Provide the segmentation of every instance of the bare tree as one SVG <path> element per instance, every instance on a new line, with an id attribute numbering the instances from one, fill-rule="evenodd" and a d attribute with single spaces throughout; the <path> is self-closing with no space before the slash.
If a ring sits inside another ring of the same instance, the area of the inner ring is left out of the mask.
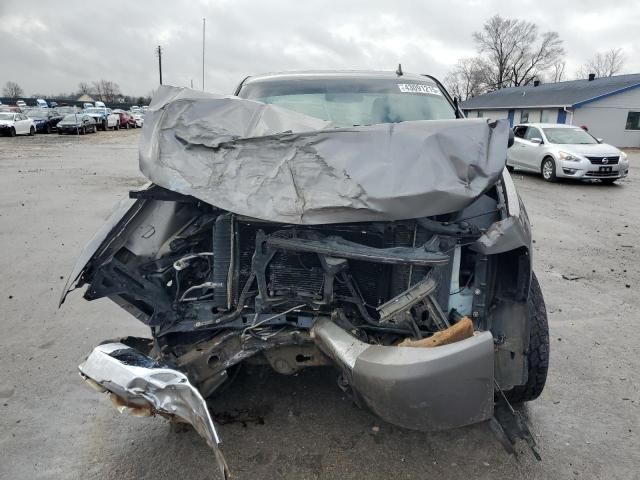
<path id="1" fill-rule="evenodd" d="M 514 86 L 520 86 L 529 84 L 542 75 L 542 73 L 549 69 L 563 57 L 564 51 L 561 40 L 557 32 L 545 32 L 541 37 L 540 44 L 528 43 L 517 54 L 514 60 L 512 68 L 511 84 Z M 534 24 L 532 41 L 537 37 L 537 27 Z"/>
<path id="2" fill-rule="evenodd" d="M 480 58 L 464 58 L 459 60 L 453 70 L 449 73 L 445 79 L 445 84 L 450 93 L 461 100 L 465 100 L 474 96 L 484 93 L 487 89 L 487 66 Z"/>
<path id="3" fill-rule="evenodd" d="M 513 86 L 525 85 L 530 83 L 562 58 L 565 52 L 562 46 L 562 41 L 557 32 L 546 32 L 540 35 L 538 27 L 534 23 L 515 19 L 505 19 L 496 14 L 484 23 L 482 31 L 473 33 L 473 37 L 479 52 L 483 57 L 488 67 L 487 72 L 487 78 L 488 88 L 492 90 Z"/>
<path id="4" fill-rule="evenodd" d="M 78 95 L 83 95 L 85 94 L 90 95 L 92 91 L 91 86 L 86 82 L 80 82 L 78 85 Z"/>
<path id="5" fill-rule="evenodd" d="M 598 78 L 609 77 L 615 75 L 621 72 L 624 67 L 625 61 L 625 56 L 621 48 L 615 48 L 602 53 L 598 52 L 578 70 L 577 74 L 578 78 L 587 78 L 589 74 L 594 73 Z"/>
<path id="6" fill-rule="evenodd" d="M 3 95 L 6 97 L 15 98 L 23 96 L 24 92 L 17 82 L 7 81 L 3 89 Z"/>
<path id="7" fill-rule="evenodd" d="M 551 79 L 553 83 L 555 83 L 563 81 L 565 77 L 566 61 L 558 61 L 552 66 L 551 71 Z"/>
<path id="8" fill-rule="evenodd" d="M 121 96 L 120 88 L 118 84 L 114 82 L 105 80 L 101 80 L 92 82 L 92 95 L 101 101 L 108 102 L 112 102 Z"/>

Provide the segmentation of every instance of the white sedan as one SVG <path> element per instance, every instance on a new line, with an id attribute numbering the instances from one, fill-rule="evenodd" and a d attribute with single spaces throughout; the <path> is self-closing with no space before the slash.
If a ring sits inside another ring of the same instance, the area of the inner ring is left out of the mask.
<path id="1" fill-rule="evenodd" d="M 141 112 L 137 111 L 131 111 L 130 113 L 131 115 L 134 119 L 136 123 L 136 128 L 140 128 L 143 127 L 144 123 L 144 116 Z"/>
<path id="2" fill-rule="evenodd" d="M 515 143 L 507 150 L 507 168 L 511 170 L 517 168 L 542 174 L 545 180 L 552 182 L 559 178 L 570 178 L 583 180 L 598 179 L 603 183 L 610 184 L 628 175 L 629 164 L 625 153 L 610 145 L 603 143 L 579 127 L 563 124 L 530 123 L 514 126 Z"/>
<path id="3" fill-rule="evenodd" d="M 35 134 L 36 130 L 35 122 L 22 113 L 8 112 L 0 112 L 0 133 L 11 136 L 15 136 L 20 134 L 24 134 L 33 136 Z"/>

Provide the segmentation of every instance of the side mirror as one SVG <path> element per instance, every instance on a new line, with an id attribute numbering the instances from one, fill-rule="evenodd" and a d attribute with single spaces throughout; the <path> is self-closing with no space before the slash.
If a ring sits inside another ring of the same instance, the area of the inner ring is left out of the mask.
<path id="1" fill-rule="evenodd" d="M 508 142 L 508 147 L 509 149 L 512 145 L 513 146 L 515 138 L 514 132 L 511 128 L 509 131 Z"/>
<path id="2" fill-rule="evenodd" d="M 534 144 L 538 144 L 538 145 L 543 143 L 542 139 L 537 137 L 534 137 L 530 139 L 530 142 Z"/>
<path id="3" fill-rule="evenodd" d="M 603 138 L 596 138 L 596 141 L 599 143 L 603 143 Z"/>

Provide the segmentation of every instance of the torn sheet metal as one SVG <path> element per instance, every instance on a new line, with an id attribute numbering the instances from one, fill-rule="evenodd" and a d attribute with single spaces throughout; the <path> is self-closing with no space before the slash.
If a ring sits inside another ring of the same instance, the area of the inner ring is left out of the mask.
<path id="1" fill-rule="evenodd" d="M 84 363 L 79 366 L 80 373 L 95 386 L 97 385 L 110 392 L 118 409 L 122 411 L 124 406 L 136 415 L 146 411 L 165 416 L 176 417 L 191 424 L 213 450 L 220 469 L 221 478 L 228 478 L 229 470 L 219 447 L 220 441 L 205 401 L 195 387 L 191 385 L 186 375 L 176 370 L 158 365 L 153 359 L 122 343 L 107 343 L 94 348 Z"/>
<path id="2" fill-rule="evenodd" d="M 334 129 L 324 121 L 278 107 L 236 97 L 211 94 L 175 87 L 160 87 L 147 113 L 140 143 L 140 170 L 153 182 L 168 189 L 191 196 L 228 211 L 265 220 L 295 224 L 320 224 L 365 221 L 388 221 L 422 217 L 454 212 L 466 207 L 497 181 L 505 164 L 509 126 L 506 120 L 468 119 L 418 121 Z"/>

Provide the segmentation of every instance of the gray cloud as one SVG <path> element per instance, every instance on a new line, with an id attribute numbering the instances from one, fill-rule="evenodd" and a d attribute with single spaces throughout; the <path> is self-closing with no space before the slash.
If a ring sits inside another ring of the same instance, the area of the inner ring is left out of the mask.
<path id="1" fill-rule="evenodd" d="M 207 17 L 206 86 L 208 90 L 229 93 L 240 80 L 250 74 L 272 71 L 311 69 L 393 69 L 401 61 L 405 70 L 444 77 L 459 57 L 474 55 L 472 32 L 480 29 L 484 20 L 494 14 L 534 21 L 544 30 L 557 30 L 564 39 L 570 75 L 597 50 L 621 47 L 626 52 L 626 72 L 640 72 L 640 45 L 635 34 L 640 23 L 640 3 L 633 1 L 603 3 L 595 0 L 557 1 L 454 0 L 447 2 L 390 2 L 386 0 L 309 2 L 277 0 L 266 2 L 244 0 L 176 2 L 163 1 L 143 2 L 112 0 L 100 8 L 84 1 L 48 1 L 3 0 L 0 4 L 0 86 L 9 80 L 17 81 L 29 95 L 35 93 L 53 94 L 76 90 L 78 82 L 105 79 L 116 81 L 125 93 L 142 96 L 156 87 L 158 80 L 155 46 L 161 44 L 164 50 L 163 63 L 164 82 L 168 84 L 201 86 L 201 18 Z"/>

